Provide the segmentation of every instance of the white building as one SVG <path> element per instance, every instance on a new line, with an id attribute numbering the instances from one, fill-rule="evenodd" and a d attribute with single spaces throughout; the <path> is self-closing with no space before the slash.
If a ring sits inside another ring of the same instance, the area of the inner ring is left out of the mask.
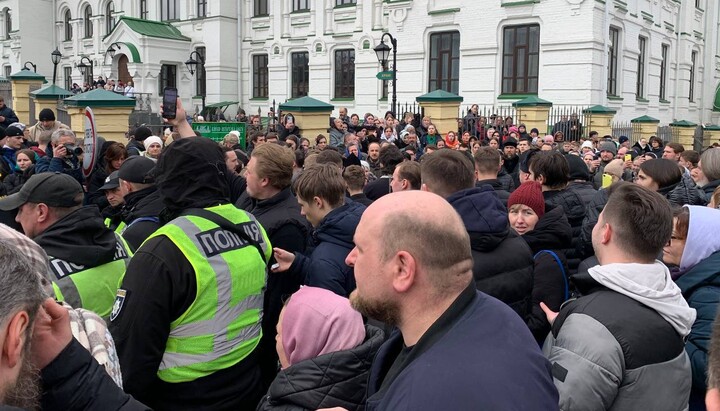
<path id="1" fill-rule="evenodd" d="M 155 105 L 163 85 L 177 85 L 186 105 L 199 107 L 199 98 L 191 104 L 191 96 L 206 94 L 207 104 L 235 100 L 249 113 L 266 113 L 274 101 L 278 103 L 306 94 L 356 113 L 382 113 L 389 108 L 387 85 L 374 76 L 382 70 L 373 49 L 386 31 L 397 39 L 397 101 L 410 103 L 418 96 L 439 88 L 464 96 L 464 104 L 503 105 L 532 94 L 558 105 L 603 105 L 619 110 L 615 120 L 627 120 L 644 115 L 655 117 L 665 124 L 678 119 L 701 123 L 720 123 L 720 112 L 713 111 L 720 74 L 720 6 L 716 0 L 551 0 L 251 0 L 0 0 L 0 39 L 0 51 L 5 75 L 19 70 L 27 59 L 36 63 L 40 73 L 51 77 L 50 52 L 57 46 L 64 56 L 58 68 L 58 83 L 67 87 L 84 80 L 77 66 L 84 55 L 93 63 L 92 74 L 134 81 L 136 90 L 152 98 Z M 191 74 L 184 64 L 194 50 L 205 56 L 205 72 Z M 111 47 L 117 50 L 112 58 L 105 52 Z"/>

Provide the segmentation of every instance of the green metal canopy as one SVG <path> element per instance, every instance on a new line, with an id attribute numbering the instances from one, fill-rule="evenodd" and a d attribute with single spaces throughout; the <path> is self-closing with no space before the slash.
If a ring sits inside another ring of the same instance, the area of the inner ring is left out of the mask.
<path id="1" fill-rule="evenodd" d="M 192 41 L 189 37 L 184 36 L 176 27 L 169 23 L 122 16 L 118 21 L 113 32 L 119 25 L 119 23 L 124 22 L 129 29 L 143 36 L 184 41 Z M 113 33 L 111 32 L 106 36 L 106 38 Z"/>
<path id="2" fill-rule="evenodd" d="M 308 96 L 305 96 L 280 104 L 279 109 L 283 111 L 289 111 L 302 113 L 305 112 L 328 112 L 333 110 L 334 106 Z"/>
<path id="3" fill-rule="evenodd" d="M 698 124 L 694 123 L 684 120 L 680 120 L 682 121 L 678 121 L 671 123 L 670 124 L 671 127 L 696 127 L 697 125 Z"/>
<path id="4" fill-rule="evenodd" d="M 32 71 L 28 70 L 20 70 L 20 71 L 10 75 L 10 80 L 34 80 L 45 81 L 45 77 Z"/>
<path id="5" fill-rule="evenodd" d="M 73 93 L 65 89 L 55 85 L 50 85 L 31 92 L 29 94 L 37 99 L 61 99 L 73 95 Z"/>
<path id="6" fill-rule="evenodd" d="M 62 100 L 69 106 L 80 107 L 84 106 L 97 107 L 133 107 L 137 104 L 135 100 L 113 92 L 102 89 L 96 89 L 91 91 L 73 96 Z"/>
<path id="7" fill-rule="evenodd" d="M 513 107 L 536 107 L 540 106 L 544 107 L 548 107 L 552 106 L 552 102 L 542 99 L 536 96 L 530 96 L 523 99 L 513 103 L 512 104 Z"/>
<path id="8" fill-rule="evenodd" d="M 460 96 L 453 93 L 448 92 L 444 90 L 439 89 L 429 93 L 416 97 L 416 102 L 461 102 L 465 99 Z"/>
<path id="9" fill-rule="evenodd" d="M 660 121 L 661 120 L 645 115 L 641 116 L 634 119 L 630 119 L 631 123 L 659 123 Z"/>
<path id="10" fill-rule="evenodd" d="M 583 110 L 584 113 L 593 114 L 613 114 L 617 113 L 617 110 L 605 106 L 599 105 L 595 105 Z"/>

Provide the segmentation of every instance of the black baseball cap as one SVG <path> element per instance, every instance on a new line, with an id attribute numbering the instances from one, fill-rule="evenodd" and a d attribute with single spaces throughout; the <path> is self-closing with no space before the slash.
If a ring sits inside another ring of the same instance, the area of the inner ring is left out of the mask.
<path id="1" fill-rule="evenodd" d="M 119 171 L 115 170 L 117 171 L 112 172 L 105 180 L 105 182 L 103 186 L 98 189 L 101 190 L 113 190 L 119 187 Z"/>
<path id="2" fill-rule="evenodd" d="M 7 211 L 16 209 L 28 202 L 35 203 L 42 203 L 52 207 L 70 207 L 82 205 L 84 191 L 82 187 L 76 179 L 69 175 L 57 172 L 53 173 L 47 172 L 33 175 L 23 186 L 19 192 L 0 199 L 0 210 Z"/>
<path id="3" fill-rule="evenodd" d="M 150 184 L 154 183 L 154 173 L 152 172 L 155 167 L 155 162 L 148 158 L 143 156 L 132 156 L 123 162 L 123 163 L 118 171 L 118 178 L 132 183 L 143 184 Z"/>

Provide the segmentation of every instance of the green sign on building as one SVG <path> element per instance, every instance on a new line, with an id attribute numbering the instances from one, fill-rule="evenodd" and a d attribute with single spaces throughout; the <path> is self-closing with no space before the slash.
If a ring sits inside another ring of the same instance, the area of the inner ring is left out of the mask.
<path id="1" fill-rule="evenodd" d="M 380 80 L 385 80 L 385 81 L 394 79 L 394 72 L 390 70 L 386 71 L 382 71 L 378 73 L 377 73 L 376 77 Z"/>
<path id="2" fill-rule="evenodd" d="M 192 129 L 199 132 L 204 137 L 210 138 L 217 142 L 221 142 L 225 136 L 232 131 L 236 131 L 240 132 L 239 143 L 244 149 L 246 146 L 246 123 L 234 122 L 194 122 L 192 125 Z"/>

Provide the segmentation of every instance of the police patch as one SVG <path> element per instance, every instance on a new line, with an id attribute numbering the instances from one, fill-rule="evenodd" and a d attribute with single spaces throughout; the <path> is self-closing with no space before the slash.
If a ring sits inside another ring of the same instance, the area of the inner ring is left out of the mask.
<path id="1" fill-rule="evenodd" d="M 123 307 L 125 301 L 128 295 L 127 290 L 122 289 L 118 289 L 116 296 L 115 302 L 114 302 L 110 318 L 110 321 L 114 321 L 120 313 Z"/>

